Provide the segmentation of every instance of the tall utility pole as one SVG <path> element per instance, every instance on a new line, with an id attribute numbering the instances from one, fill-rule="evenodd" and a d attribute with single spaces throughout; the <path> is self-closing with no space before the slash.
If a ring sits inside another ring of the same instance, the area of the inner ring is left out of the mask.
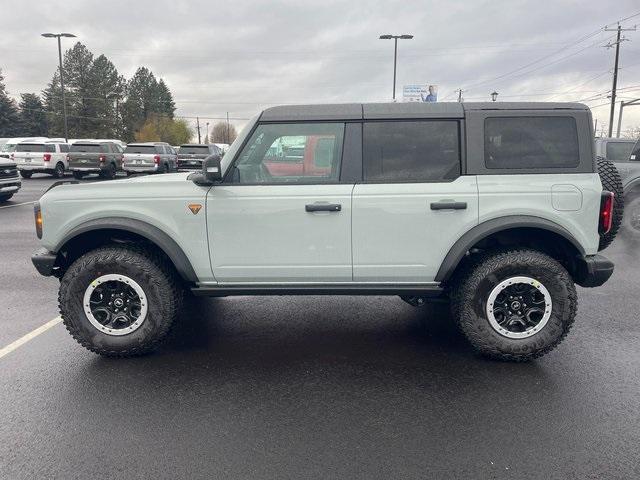
<path id="1" fill-rule="evenodd" d="M 402 35 L 396 35 L 386 34 L 384 35 L 380 35 L 379 39 L 394 39 L 394 55 L 393 78 L 393 99 L 395 102 L 396 94 L 396 82 L 397 60 L 397 43 L 398 39 L 412 39 L 413 35 L 404 34 Z"/>
<path id="2" fill-rule="evenodd" d="M 621 32 L 626 31 L 635 31 L 637 27 L 629 28 L 623 28 L 618 22 L 617 28 L 613 29 L 605 28 L 604 31 L 617 31 L 615 46 L 615 56 L 611 97 L 610 115 L 608 129 L 608 136 L 612 137 L 615 108 L 617 84 L 619 61 L 619 53 L 621 41 L 625 41 L 627 39 L 621 37 Z M 613 44 L 608 44 L 606 48 L 611 48 Z"/>
<path id="3" fill-rule="evenodd" d="M 47 38 L 57 38 L 58 51 L 59 55 L 59 61 L 60 79 L 62 95 L 63 111 L 63 117 L 64 129 L 65 141 L 68 141 L 68 129 L 67 114 L 65 94 L 64 80 L 62 59 L 61 46 L 61 37 L 72 38 L 77 37 L 73 34 L 69 33 L 60 33 L 56 34 L 52 33 L 44 33 L 40 36 Z"/>
<path id="4" fill-rule="evenodd" d="M 229 141 L 230 132 L 229 119 L 229 112 L 226 112 L 226 139 L 225 143 L 227 144 L 231 143 Z"/>
<path id="5" fill-rule="evenodd" d="M 200 130 L 199 117 L 197 117 L 197 126 L 198 140 L 198 144 L 202 143 L 201 142 L 201 135 Z"/>
<path id="6" fill-rule="evenodd" d="M 456 100 L 460 103 L 464 102 L 463 101 L 462 95 L 463 91 L 462 89 L 458 89 L 457 92 L 458 90 L 458 100 Z"/>

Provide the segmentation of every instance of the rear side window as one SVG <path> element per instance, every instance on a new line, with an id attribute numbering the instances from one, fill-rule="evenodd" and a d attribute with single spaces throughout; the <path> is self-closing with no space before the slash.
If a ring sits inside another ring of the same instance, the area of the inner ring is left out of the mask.
<path id="1" fill-rule="evenodd" d="M 67 144 L 59 144 L 60 146 L 60 152 L 64 153 L 68 153 L 69 151 L 69 145 Z"/>
<path id="2" fill-rule="evenodd" d="M 426 120 L 418 121 L 370 122 L 364 124 L 363 136 L 363 164 L 365 181 L 376 182 L 410 182 L 414 183 L 450 181 L 460 176 L 460 147 L 458 122 L 454 120 Z"/>
<path id="3" fill-rule="evenodd" d="M 554 168 L 573 168 L 578 166 L 580 162 L 578 136 L 575 119 L 571 117 L 500 117 L 486 118 L 484 125 L 484 143 L 485 165 L 487 169 L 531 169 Z"/>
<path id="4" fill-rule="evenodd" d="M 199 146 L 192 146 L 186 145 L 188 146 L 181 146 L 179 152 L 182 154 L 198 154 L 205 155 L 209 154 L 209 147 L 205 145 Z"/>
<path id="5" fill-rule="evenodd" d="M 16 147 L 15 151 L 18 152 L 42 152 L 51 151 L 49 150 L 45 150 L 45 144 L 30 144 L 24 143 L 26 144 L 18 144 Z M 48 148 L 52 145 L 47 145 Z M 55 148 L 54 146 L 54 150 L 55 152 Z"/>

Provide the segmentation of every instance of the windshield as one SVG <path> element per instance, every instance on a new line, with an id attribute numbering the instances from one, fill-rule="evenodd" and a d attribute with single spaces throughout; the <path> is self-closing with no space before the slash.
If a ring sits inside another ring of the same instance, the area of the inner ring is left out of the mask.
<path id="1" fill-rule="evenodd" d="M 148 154 L 155 154 L 156 152 L 155 146 L 151 145 L 130 145 L 125 148 L 124 153 Z"/>
<path id="2" fill-rule="evenodd" d="M 209 147 L 205 145 L 201 146 L 194 146 L 184 145 L 186 146 L 181 146 L 179 152 L 181 154 L 200 154 L 205 155 L 209 153 Z"/>
<path id="3" fill-rule="evenodd" d="M 106 151 L 105 147 L 99 144 L 81 144 L 75 143 L 70 148 L 70 152 L 98 153 Z"/>
<path id="4" fill-rule="evenodd" d="M 611 161 L 626 161 L 628 160 L 632 150 L 635 142 L 630 141 L 628 142 L 608 142 L 606 146 L 606 158 Z"/>

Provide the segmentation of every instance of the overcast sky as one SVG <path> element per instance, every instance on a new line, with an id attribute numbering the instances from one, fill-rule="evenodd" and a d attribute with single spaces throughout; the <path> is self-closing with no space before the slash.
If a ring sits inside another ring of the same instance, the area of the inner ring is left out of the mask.
<path id="1" fill-rule="evenodd" d="M 147 66 L 166 81 L 175 97 L 178 116 L 200 117 L 203 124 L 228 113 L 237 125 L 261 109 L 272 104 L 377 101 L 389 101 L 392 93 L 393 41 L 377 39 L 381 33 L 414 34 L 414 40 L 399 40 L 397 93 L 401 96 L 402 84 L 423 83 L 439 85 L 439 100 L 457 100 L 456 89 L 462 87 L 465 101 L 487 101 L 494 89 L 502 100 L 552 100 L 583 101 L 592 107 L 599 126 L 608 124 L 609 107 L 605 105 L 611 85 L 614 51 L 603 47 L 615 34 L 597 29 L 640 12 L 638 0 L 618 0 L 614 2 L 497 0 L 483 1 L 299 1 L 248 1 L 76 0 L 56 1 L 2 0 L 2 29 L 0 33 L 0 63 L 10 95 L 43 90 L 58 64 L 55 40 L 39 37 L 45 31 L 74 33 L 96 56 L 103 52 L 127 78 L 140 66 Z M 622 100 L 640 97 L 640 31 L 625 33 L 629 40 L 622 44 L 618 88 Z M 640 106 L 626 108 L 622 127 L 640 126 Z M 624 22 L 625 27 L 640 23 L 640 15 Z"/>

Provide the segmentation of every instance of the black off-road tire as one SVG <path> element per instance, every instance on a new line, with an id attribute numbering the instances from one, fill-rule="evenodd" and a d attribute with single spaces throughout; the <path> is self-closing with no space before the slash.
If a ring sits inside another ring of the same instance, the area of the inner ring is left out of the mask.
<path id="1" fill-rule="evenodd" d="M 574 283 L 568 272 L 558 261 L 538 251 L 525 249 L 489 251 L 481 254 L 467 265 L 455 278 L 451 291 L 451 303 L 452 315 L 459 328 L 475 350 L 486 357 L 504 361 L 523 362 L 538 358 L 552 350 L 564 339 L 574 322 L 577 309 L 577 296 Z M 538 332 L 527 338 L 514 339 L 502 335 L 490 325 L 486 311 L 487 302 L 491 291 L 504 280 L 518 276 L 525 276 L 535 279 L 545 286 L 551 296 L 552 304 L 551 316 L 546 324 Z"/>
<path id="2" fill-rule="evenodd" d="M 32 177 L 33 173 L 33 172 L 26 170 L 20 170 L 20 176 L 23 178 L 28 179 Z"/>
<path id="3" fill-rule="evenodd" d="M 182 305 L 183 299 L 183 291 L 173 267 L 165 259 L 142 248 L 134 246 L 105 246 L 89 252 L 77 259 L 67 270 L 61 280 L 59 295 L 59 306 L 63 322 L 75 340 L 90 351 L 102 355 L 112 357 L 127 357 L 141 355 L 152 351 L 157 348 L 169 333 Z M 148 308 L 147 314 L 139 328 L 126 335 L 114 336 L 102 332 L 92 325 L 83 309 L 83 300 L 86 289 L 96 278 L 109 274 L 118 274 L 125 275 L 137 282 L 143 290 L 147 298 Z"/>
<path id="4" fill-rule="evenodd" d="M 624 211 L 624 191 L 620 175 L 614 163 L 601 157 L 597 157 L 597 166 L 603 189 L 614 193 L 615 197 L 612 219 L 612 228 L 608 233 L 600 235 L 599 250 L 601 251 L 607 248 L 614 240 L 622 224 Z"/>

